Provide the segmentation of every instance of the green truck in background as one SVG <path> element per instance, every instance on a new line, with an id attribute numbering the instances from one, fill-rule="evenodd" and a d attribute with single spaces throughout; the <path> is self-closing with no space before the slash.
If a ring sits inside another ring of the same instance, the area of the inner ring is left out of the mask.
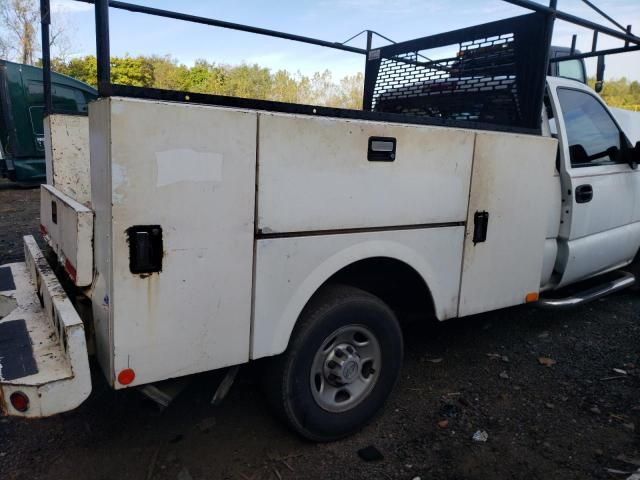
<path id="1" fill-rule="evenodd" d="M 36 67 L 0 60 L 0 176 L 22 184 L 43 183 L 46 179 L 44 133 L 43 123 L 44 105 L 43 82 L 42 69 Z M 98 97 L 97 91 L 87 84 L 67 76 L 52 72 L 51 79 L 53 109 L 59 113 L 87 115 L 88 102 Z"/>

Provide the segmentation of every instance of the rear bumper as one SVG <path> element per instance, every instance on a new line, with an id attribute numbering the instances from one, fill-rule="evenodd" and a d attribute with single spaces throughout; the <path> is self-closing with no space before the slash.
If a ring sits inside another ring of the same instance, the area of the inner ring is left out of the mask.
<path id="1" fill-rule="evenodd" d="M 28 417 L 44 417 L 71 410 L 81 404 L 91 392 L 91 382 L 84 326 L 75 309 L 50 268 L 33 238 L 29 236 L 24 238 L 26 263 L 14 263 L 0 267 L 0 409 L 5 415 Z M 9 400 L 14 392 L 20 392 L 28 397 L 29 405 L 27 411 L 17 411 Z"/>

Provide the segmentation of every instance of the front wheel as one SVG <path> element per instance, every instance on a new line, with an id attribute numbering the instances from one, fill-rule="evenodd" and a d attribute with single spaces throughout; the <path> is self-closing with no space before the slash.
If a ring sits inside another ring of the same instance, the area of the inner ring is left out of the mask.
<path id="1" fill-rule="evenodd" d="M 336 285 L 323 288 L 306 306 L 294 330 L 288 347 L 284 354 L 271 360 L 265 379 L 268 397 L 275 408 L 293 429 L 306 438 L 316 441 L 330 441 L 352 434 L 369 421 L 383 405 L 398 378 L 403 356 L 403 339 L 397 319 L 387 305 L 378 298 L 357 288 Z"/>

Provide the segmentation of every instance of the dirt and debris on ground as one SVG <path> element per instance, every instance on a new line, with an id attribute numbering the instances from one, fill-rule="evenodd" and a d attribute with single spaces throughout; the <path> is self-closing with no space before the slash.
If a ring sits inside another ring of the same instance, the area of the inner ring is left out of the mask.
<path id="1" fill-rule="evenodd" d="M 6 180 L 0 178 L 0 265 L 24 259 L 24 253 L 22 239 L 23 235 L 32 235 L 37 236 L 39 232 L 39 207 L 40 189 L 36 187 L 20 187 Z"/>
<path id="2" fill-rule="evenodd" d="M 1 480 L 64 479 L 157 479 L 161 480 L 244 479 L 520 479 L 626 479 L 640 468 L 640 291 L 636 288 L 571 311 L 551 312 L 525 306 L 443 323 L 413 322 L 405 326 L 406 360 L 398 386 L 379 417 L 355 436 L 328 445 L 305 442 L 277 422 L 265 404 L 259 386 L 260 364 L 243 367 L 226 401 L 219 408 L 209 405 L 219 374 L 199 375 L 173 405 L 161 411 L 134 391 L 110 391 L 94 364 L 94 390 L 87 402 L 73 412 L 42 420 L 0 419 L 0 476 Z M 38 191 L 0 187 L 0 263 L 22 258 L 21 235 L 38 232 Z M 369 447 L 377 459 L 368 462 L 358 453 Z M 475 432 L 486 432 L 486 441 L 474 441 Z"/>

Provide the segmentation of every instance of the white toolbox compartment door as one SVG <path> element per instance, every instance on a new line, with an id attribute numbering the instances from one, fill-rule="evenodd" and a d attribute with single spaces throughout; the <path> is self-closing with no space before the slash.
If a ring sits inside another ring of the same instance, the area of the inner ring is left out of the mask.
<path id="1" fill-rule="evenodd" d="M 116 380 L 123 369 L 135 370 L 135 379 L 128 387 L 242 363 L 249 360 L 252 289 L 257 113 L 209 106 L 115 98 L 91 104 L 91 115 L 107 115 L 108 122 L 91 130 L 103 138 L 108 132 L 107 157 L 92 143 L 92 171 L 96 172 L 101 163 L 107 166 L 108 189 L 92 188 L 96 220 L 96 248 L 112 251 L 112 258 L 96 257 L 97 281 L 94 314 L 98 328 L 98 349 L 112 346 L 113 371 L 108 373 L 117 388 L 124 386 Z M 155 225 L 162 230 L 162 270 L 147 274 L 131 273 L 131 227 Z M 101 291 L 103 281 L 108 287 Z"/>
<path id="2" fill-rule="evenodd" d="M 260 113 L 259 150 L 258 230 L 265 234 L 292 232 L 321 231 L 465 222 L 474 136 L 473 131 L 420 125 L 405 125 L 310 116 Z M 373 161 L 368 158 L 368 143 L 379 137 L 395 141 L 396 155 L 391 161 Z"/>
<path id="3" fill-rule="evenodd" d="M 60 263 L 76 286 L 83 287 L 88 286 L 92 283 L 93 275 L 93 211 L 50 185 L 42 185 L 40 206 L 41 220 L 41 231 L 45 239 L 56 254 Z"/>
<path id="4" fill-rule="evenodd" d="M 556 184 L 553 180 L 555 155 L 557 144 L 556 140 L 542 137 L 486 132 L 478 132 L 476 138 L 464 251 L 459 310 L 459 317 L 524 303 L 528 293 L 538 293 L 541 275 L 548 214 L 553 205 L 549 189 Z M 489 212 L 486 240 L 474 244 L 474 218 L 477 212 Z"/>

